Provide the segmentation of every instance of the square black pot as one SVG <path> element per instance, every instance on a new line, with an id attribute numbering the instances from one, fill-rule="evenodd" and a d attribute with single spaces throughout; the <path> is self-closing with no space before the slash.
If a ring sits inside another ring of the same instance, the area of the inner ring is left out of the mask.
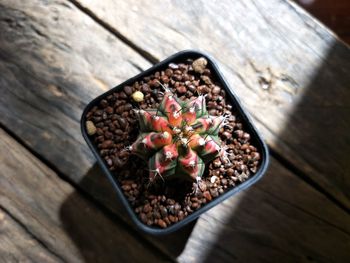
<path id="1" fill-rule="evenodd" d="M 109 179 L 122 203 L 126 208 L 132 219 L 139 228 L 144 231 L 151 234 L 166 234 L 177 230 L 197 218 L 203 213 L 228 198 L 253 184 L 261 178 L 265 172 L 267 168 L 269 160 L 268 149 L 252 122 L 246 111 L 242 107 L 238 99 L 222 75 L 213 59 L 208 55 L 198 51 L 186 50 L 175 54 L 134 77 L 133 77 L 99 96 L 89 103 L 84 110 L 81 119 L 81 126 L 82 134 L 102 169 Z M 187 59 L 196 59 L 200 57 L 205 57 L 208 62 L 207 68 L 211 70 L 213 76 L 220 85 L 227 92 L 227 98 L 233 106 L 233 110 L 241 121 L 245 129 L 251 136 L 251 141 L 261 155 L 260 165 L 256 173 L 242 183 L 214 199 L 180 221 L 164 229 L 157 228 L 148 226 L 141 222 L 135 213 L 122 191 L 116 177 L 112 173 L 103 159 L 100 155 L 96 145 L 87 134 L 86 125 L 86 114 L 103 99 L 114 92 L 118 91 L 127 85 L 131 85 L 136 81 L 142 80 L 143 78 L 166 68 L 169 63 L 176 63 L 183 62 Z"/>

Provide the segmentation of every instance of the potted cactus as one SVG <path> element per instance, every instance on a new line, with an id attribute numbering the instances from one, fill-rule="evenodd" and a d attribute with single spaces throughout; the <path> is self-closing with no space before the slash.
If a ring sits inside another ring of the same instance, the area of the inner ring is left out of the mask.
<path id="1" fill-rule="evenodd" d="M 189 222 L 211 207 L 258 180 L 266 170 L 268 161 L 267 148 L 212 60 L 205 54 L 192 51 L 184 51 L 173 56 L 96 98 L 86 108 L 82 117 L 82 130 L 84 137 L 125 205 L 135 223 L 142 229 L 152 234 L 167 233 L 175 230 Z"/>

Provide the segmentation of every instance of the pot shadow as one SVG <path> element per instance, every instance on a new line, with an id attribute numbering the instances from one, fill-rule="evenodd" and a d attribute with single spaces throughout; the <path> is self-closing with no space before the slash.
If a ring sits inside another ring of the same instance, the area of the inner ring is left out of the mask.
<path id="1" fill-rule="evenodd" d="M 65 200 L 60 209 L 60 216 L 63 227 L 86 262 L 115 262 L 128 255 L 135 254 L 139 256 L 137 250 L 134 246 L 129 254 L 126 244 L 126 240 L 123 236 L 134 239 L 142 248 L 146 247 L 158 254 L 159 253 L 160 258 L 175 257 L 181 254 L 196 223 L 196 220 L 187 225 L 177 232 L 160 236 L 154 236 L 141 232 L 133 222 L 126 210 L 116 195 L 115 191 L 100 167 L 96 162 L 83 178 L 79 184 L 78 189 L 83 189 L 90 194 L 88 196 L 81 191 L 76 190 Z M 128 257 L 124 259 L 128 262 L 133 259 Z M 120 249 L 120 253 L 116 252 Z"/>
<path id="2" fill-rule="evenodd" d="M 350 257 L 350 251 L 346 245 L 350 243 L 350 224 L 349 207 L 343 201 L 349 204 L 350 192 L 350 88 L 350 56 L 348 47 L 338 42 L 333 45 L 323 63 L 314 75 L 312 80 L 300 96 L 298 103 L 286 121 L 283 130 L 278 134 L 279 141 L 275 142 L 269 169 L 265 176 L 255 185 L 220 205 L 204 215 L 206 222 L 198 221 L 196 229 L 192 235 L 210 223 L 215 224 L 224 219 L 224 222 L 208 242 L 206 252 L 200 261 L 195 260 L 190 262 L 269 262 L 292 262 L 346 262 Z M 287 144 L 292 151 L 299 153 L 299 157 L 315 170 L 312 174 L 306 169 L 293 160 L 293 155 L 284 154 L 280 152 Z M 223 208 L 232 210 L 231 215 L 222 219 L 220 213 Z M 180 259 L 185 259 L 193 252 L 185 250 Z"/>

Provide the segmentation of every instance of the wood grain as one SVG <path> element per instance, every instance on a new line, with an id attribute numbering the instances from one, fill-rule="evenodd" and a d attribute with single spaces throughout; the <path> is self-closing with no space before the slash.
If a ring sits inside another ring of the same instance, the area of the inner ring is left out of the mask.
<path id="1" fill-rule="evenodd" d="M 87 103 L 97 96 L 126 79 L 138 73 L 140 68 L 147 68 L 149 63 L 127 46 L 110 34 L 71 4 L 65 1 L 53 1 L 47 2 L 39 0 L 22 2 L 13 0 L 0 2 L 0 25 L 1 29 L 0 48 L 0 88 L 1 92 L 0 101 L 0 123 L 5 126 L 60 173 L 74 183 L 79 184 L 93 165 L 94 159 L 81 135 L 79 122 L 83 109 Z M 94 191 L 97 186 L 108 187 L 106 180 L 93 176 L 85 179 L 80 188 L 95 194 L 95 198 L 114 205 L 112 196 L 105 196 L 103 191 Z"/>
<path id="2" fill-rule="evenodd" d="M 177 259 L 182 262 L 280 262 L 282 258 L 284 262 L 345 262 L 350 256 L 350 216 L 342 210 L 336 207 L 321 194 L 297 178 L 292 173 L 281 166 L 276 160 L 272 159 L 270 167 L 266 175 L 257 184 L 220 204 L 201 216 L 197 223 L 183 252 Z"/>
<path id="3" fill-rule="evenodd" d="M 114 262 L 118 261 L 127 262 L 156 262 L 169 260 L 152 248 L 144 241 L 128 231 L 124 224 L 120 225 L 120 220 L 113 220 L 107 217 L 92 203 L 88 201 L 78 192 L 67 183 L 63 181 L 51 170 L 45 166 L 20 145 L 0 129 L 0 207 L 9 214 L 11 218 L 0 210 L 1 228 L 0 241 L 0 259 L 4 256 L 20 260 L 25 256 L 32 257 L 33 261 L 47 262 L 43 257 L 49 257 L 56 262 Z M 35 241 L 40 240 L 40 247 Z M 24 249 L 20 254 L 17 249 Z M 10 243 L 9 237 L 13 238 Z"/>
<path id="4" fill-rule="evenodd" d="M 219 3 L 211 1 L 198 1 L 190 4 L 186 1 L 149 1 L 145 3 L 134 0 L 117 2 L 113 1 L 72 0 L 77 4 L 94 15 L 140 49 L 160 60 L 180 50 L 191 48 L 207 51 L 215 57 L 232 87 L 251 114 L 273 150 L 298 169 L 310 179 L 350 209 L 350 166 L 347 158 L 350 154 L 350 94 L 349 90 L 350 76 L 350 50 L 327 29 L 297 6 L 286 1 L 223 1 Z"/>
<path id="5" fill-rule="evenodd" d="M 105 178 L 93 169 L 93 160 L 80 135 L 78 121 L 83 107 L 90 99 L 107 89 L 150 65 L 147 61 L 70 3 L 62 1 L 48 2 L 35 0 L 24 3 L 17 1 L 1 1 L 0 24 L 3 29 L 0 41 L 0 87 L 2 94 L 0 98 L 0 121 L 30 148 L 48 162 L 58 173 L 123 218 L 128 219 L 115 201 L 114 193 Z M 188 239 L 183 239 L 177 244 L 180 234 L 176 234 L 166 237 L 146 237 L 164 251 L 178 258 L 181 262 L 214 262 L 230 262 L 236 259 L 243 262 L 258 260 L 272 262 L 282 256 L 288 261 L 298 260 L 306 261 L 310 258 L 324 261 L 349 256 L 346 248 L 349 244 L 349 216 L 314 189 L 289 172 L 273 159 L 269 174 L 258 185 L 217 207 L 201 217 Z M 177 33 L 178 43 L 170 39 L 167 45 L 167 34 L 170 38 L 178 28 L 172 25 L 162 26 L 156 6 L 144 6 L 153 12 L 154 27 L 166 30 L 165 36 L 161 31 L 154 33 L 145 28 L 144 39 L 133 42 L 152 52 L 151 44 L 157 47 L 156 57 L 162 58 L 177 49 L 198 45 L 203 48 L 213 45 L 210 51 L 221 50 L 213 54 L 224 62 L 224 53 L 229 57 L 234 55 L 232 64 L 221 65 L 231 82 L 238 86 L 237 90 L 248 108 L 264 112 L 274 126 L 270 133 L 261 119 L 259 123 L 271 145 L 278 149 L 276 130 L 282 117 L 295 103 L 284 102 L 277 106 L 280 89 L 271 88 L 267 91 L 243 84 L 242 81 L 258 81 L 258 76 L 267 72 L 258 73 L 256 60 L 251 66 L 244 55 L 244 47 L 234 50 L 228 40 L 218 49 L 220 42 L 200 35 L 210 21 L 199 22 L 204 18 L 195 14 L 199 8 L 208 13 L 206 20 L 213 17 L 216 9 L 210 5 L 205 8 L 196 2 L 189 9 L 190 16 L 180 8 L 181 2 L 176 2 L 173 13 L 178 10 L 179 25 L 189 29 Z M 61 200 L 62 206 L 60 213 L 61 227 L 70 233 L 78 226 L 77 233 L 69 237 L 85 261 L 94 245 L 85 243 L 87 229 L 99 230 L 99 219 L 85 221 L 100 210 L 96 208 L 87 214 L 79 212 L 91 209 L 77 209 L 75 204 L 82 198 L 69 195 L 67 201 Z M 102 251 L 106 245 L 108 254 L 117 249 L 123 249 L 131 234 L 126 231 L 118 233 L 109 243 L 101 243 L 97 251 Z M 47 195 L 40 196 L 31 189 L 10 192 L 3 195 L 7 199 L 26 199 L 20 192 L 30 196 L 35 195 L 37 201 L 27 206 L 46 201 Z M 139 18 L 140 6 L 131 4 L 126 10 L 126 4 L 121 2 L 119 7 L 130 15 L 115 13 L 131 23 L 135 13 Z M 284 141 L 278 140 L 286 156 L 296 155 Z M 250 30 L 256 30 L 260 26 L 253 23 L 251 28 L 244 24 L 243 28 L 247 38 L 252 37 Z M 22 220 L 26 219 L 22 211 L 15 211 L 15 205 L 9 205 L 9 211 Z M 268 66 L 272 58 L 264 61 L 268 52 L 260 47 L 256 54 L 262 53 L 260 59 Z M 315 64 L 302 65 L 310 76 L 318 61 L 310 54 Z M 15 177 L 21 187 L 33 183 L 27 178 Z M 283 54 L 289 50 L 278 39 L 278 45 L 284 46 L 275 65 L 282 62 Z M 32 226 L 41 235 L 33 218 L 29 218 L 24 224 Z M 250 3 L 236 2 L 244 11 L 252 8 Z M 43 210 L 38 213 L 53 217 L 57 210 Z M 122 229 L 110 231 L 107 223 L 106 229 L 100 232 L 103 237 Z M 226 22 L 219 19 L 217 30 L 223 30 Z M 164 40 L 164 48 L 154 40 L 149 39 L 153 37 Z M 295 156 L 296 162 L 302 162 L 310 166 L 303 158 Z M 58 222 L 53 220 L 44 225 L 46 229 Z M 215 33 L 216 28 L 209 28 L 215 37 L 223 34 Z M 12 163 L 9 167 L 18 172 L 18 166 Z M 198 32 L 191 25 L 189 21 L 197 24 Z M 282 2 L 275 5 L 280 8 L 286 8 Z M 307 31 L 322 44 L 326 43 Z M 176 246 L 185 247 L 183 254 Z M 171 34 L 167 28 L 171 26 L 175 28 Z M 136 32 L 141 25 L 132 25 Z M 296 19 L 292 9 L 287 11 L 294 15 L 290 19 Z M 272 42 L 266 39 L 265 48 Z M 226 17 L 230 23 L 236 18 Z M 248 53 L 254 48 L 250 42 Z M 102 239 L 96 232 L 95 240 Z M 331 192 L 339 193 L 336 186 Z M 304 43 L 300 37 L 294 41 Z M 294 59 L 299 58 L 299 54 L 294 54 Z M 276 116 L 271 116 L 272 111 L 276 111 Z M 270 23 L 277 23 L 272 17 Z M 230 35 L 231 25 L 226 33 Z M 165 10 L 162 2 L 158 5 Z M 193 33 L 193 39 L 187 36 Z M 296 97 L 301 98 L 299 92 Z"/>
<path id="6" fill-rule="evenodd" d="M 0 209 L 0 262 L 45 262 L 49 263 L 54 262 L 65 262 L 57 256 L 53 254 L 49 251 L 38 241 L 34 238 L 10 216 L 4 210 Z"/>

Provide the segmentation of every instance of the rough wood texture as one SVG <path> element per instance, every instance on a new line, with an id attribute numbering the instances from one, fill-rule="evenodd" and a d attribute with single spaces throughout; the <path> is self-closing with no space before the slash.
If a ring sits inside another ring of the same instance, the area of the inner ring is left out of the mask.
<path id="1" fill-rule="evenodd" d="M 0 222 L 1 226 L 0 239 L 0 261 L 14 262 L 26 260 L 37 262 L 114 262 L 118 261 L 125 262 L 152 262 L 167 261 L 164 257 L 130 232 L 124 225 L 119 225 L 118 220 L 112 220 L 104 216 L 98 207 L 85 199 L 68 184 L 60 179 L 54 172 L 49 169 L 0 129 Z"/>
<path id="2" fill-rule="evenodd" d="M 83 107 L 93 97 L 151 64 L 115 37 L 116 34 L 150 60 L 160 59 L 178 50 L 190 47 L 199 47 L 209 51 L 220 60 L 224 73 L 234 85 L 236 91 L 257 119 L 260 127 L 274 148 L 346 204 L 346 176 L 343 188 L 338 187 L 340 177 L 325 178 L 314 169 L 318 162 L 311 154 L 318 153 L 322 162 L 326 156 L 315 143 L 325 134 L 306 134 L 315 127 L 306 127 L 307 119 L 323 112 L 327 122 L 321 125 L 327 131 L 343 116 L 339 133 L 345 139 L 347 108 L 341 111 L 348 98 L 343 88 L 348 78 L 345 74 L 348 69 L 344 47 L 334 42 L 332 52 L 325 65 L 317 69 L 326 59 L 325 51 L 334 39 L 311 19 L 283 2 L 271 3 L 274 13 L 268 13 L 264 7 L 258 8 L 246 1 L 235 1 L 233 8 L 195 2 L 185 5 L 176 1 L 171 13 L 167 12 L 169 3 L 144 3 L 142 9 L 137 2 L 118 2 L 119 10 L 107 0 L 104 9 L 86 2 L 100 18 L 114 26 L 110 33 L 69 2 L 61 1 L 49 2 L 37 0 L 23 2 L 6 0 L 0 2 L 0 25 L 1 29 L 0 48 L 0 112 L 0 122 L 57 170 L 62 177 L 69 178 L 74 184 L 124 218 L 124 213 L 115 201 L 112 189 L 104 177 L 92 169 L 93 159 L 81 137 L 78 121 Z M 273 159 L 269 174 L 258 185 L 223 204 L 201 217 L 188 240 L 180 238 L 181 233 L 159 238 L 148 238 L 169 254 L 176 256 L 184 245 L 186 250 L 177 258 L 183 262 L 218 262 L 238 260 L 243 262 L 252 261 L 275 261 L 282 257 L 288 261 L 305 261 L 313 259 L 326 262 L 337 261 L 349 256 L 349 216 Z M 79 227 L 71 240 L 87 262 L 93 245 L 84 243 L 87 228 L 100 231 L 99 219 L 85 220 L 98 212 L 96 208 L 89 214 L 81 213 L 75 204 L 82 198 L 69 195 L 67 203 L 63 198 L 60 218 L 63 227 L 71 234 L 73 225 Z M 31 179 L 15 177 L 0 180 L 17 180 L 23 189 L 12 188 L 3 195 L 10 213 L 23 220 L 27 218 L 9 200 L 18 199 L 29 207 L 35 207 L 48 197 L 25 188 L 39 171 L 33 170 Z M 106 229 L 101 230 L 101 235 L 122 231 L 108 243 L 99 244 L 98 254 L 106 247 L 107 255 L 116 249 L 128 249 L 119 244 L 121 237 L 127 243 L 131 235 L 125 231 L 114 229 L 106 223 Z M 340 115 L 332 119 L 326 118 L 330 114 L 320 107 L 323 94 L 341 97 L 336 106 L 327 103 L 330 112 L 339 111 Z M 42 236 L 48 247 L 52 245 L 32 218 L 21 222 Z M 296 106 L 298 100 L 304 116 L 290 116 L 294 123 L 286 123 L 284 119 Z M 328 140 L 323 142 L 336 159 L 341 153 L 334 149 L 340 139 L 335 136 L 332 147 Z M 348 168 L 341 159 L 338 163 L 329 163 L 330 167 L 340 175 Z M 267 67 L 271 68 L 275 79 L 266 91 L 259 85 L 270 78 Z M 39 212 L 54 219 L 56 209 Z M 331 77 L 337 77 L 332 90 L 326 89 Z M 306 87 L 319 69 L 320 79 Z M 35 202 L 26 203 L 25 195 L 35 196 Z M 310 97 L 310 109 L 304 101 L 303 92 Z M 106 16 L 111 12 L 122 20 L 114 20 Z M 43 225 L 47 228 L 58 223 L 53 220 Z M 305 64 L 292 64 L 305 56 Z M 305 144 L 305 152 L 300 151 L 300 145 L 292 140 Z M 13 163 L 9 168 L 20 171 L 17 164 Z M 290 131 L 279 131 L 285 123 Z M 317 137 L 306 142 L 304 135 Z M 227 12 L 231 10 L 229 15 L 217 16 L 221 12 Z M 57 248 L 61 257 L 63 244 Z M 132 255 L 148 260 L 138 253 Z M 294 22 L 298 29 L 289 28 Z M 102 236 L 94 236 L 94 240 L 100 240 Z M 315 124 L 325 119 L 314 119 Z M 322 90 L 313 90 L 319 84 Z M 329 171 L 319 167 L 322 172 Z"/>
<path id="3" fill-rule="evenodd" d="M 334 206 L 329 200 L 299 179 L 272 159 L 270 169 L 260 182 L 236 196 L 225 201 L 200 217 L 183 252 L 177 259 L 182 262 L 280 262 L 282 258 L 284 262 L 345 262 L 350 256 L 350 216 L 341 209 Z"/>
<path id="4" fill-rule="evenodd" d="M 60 258 L 53 254 L 49 251 L 38 241 L 34 238 L 10 216 L 4 210 L 0 209 L 0 262 L 45 262 L 49 263 L 54 262 L 63 262 Z"/>
<path id="5" fill-rule="evenodd" d="M 122 81 L 138 73 L 140 68 L 147 68 L 149 63 L 97 24 L 90 18 L 67 1 L 14 1 L 0 1 L 0 26 L 1 30 L 0 47 L 0 87 L 1 91 L 0 102 L 0 123 L 4 125 L 14 133 L 30 147 L 39 154 L 61 173 L 75 183 L 80 183 L 93 164 L 94 160 L 91 153 L 81 135 L 79 121 L 84 106 L 92 99 Z M 98 184 L 103 188 L 111 189 L 105 178 L 94 177 L 86 177 L 81 187 L 88 192 L 94 193 L 94 197 L 106 203 L 111 202 L 113 207 L 113 197 L 104 195 L 104 191 L 95 191 Z"/>
<path id="6" fill-rule="evenodd" d="M 349 90 L 350 76 L 350 52 L 348 47 L 338 41 L 334 35 L 298 7 L 286 1 L 223 1 L 219 3 L 212 1 L 196 1 L 190 4 L 185 0 L 171 1 L 153 1 L 141 2 L 134 0 L 117 2 L 111 1 L 73 0 L 108 25 L 119 34 L 156 59 L 160 60 L 177 51 L 190 48 L 201 49 L 209 52 L 220 62 L 220 66 L 235 91 L 255 119 L 274 151 L 291 163 L 318 185 L 350 209 L 350 166 L 348 159 L 350 152 L 350 94 Z"/>

